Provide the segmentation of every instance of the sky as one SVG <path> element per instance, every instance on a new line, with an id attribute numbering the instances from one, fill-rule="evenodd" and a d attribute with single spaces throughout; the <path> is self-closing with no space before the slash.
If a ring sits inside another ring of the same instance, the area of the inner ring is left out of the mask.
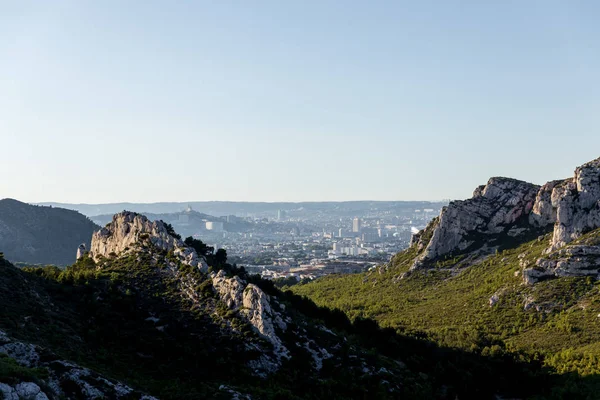
<path id="1" fill-rule="evenodd" d="M 440 200 L 469 198 L 474 188 L 494 176 L 507 176 L 538 183 L 571 176 L 575 167 L 600 156 L 600 3 L 594 1 L 358 1 L 344 0 L 84 1 L 0 1 L 0 198 L 9 197 L 29 202 L 50 201 L 84 203 L 229 200 L 244 201 Z"/>

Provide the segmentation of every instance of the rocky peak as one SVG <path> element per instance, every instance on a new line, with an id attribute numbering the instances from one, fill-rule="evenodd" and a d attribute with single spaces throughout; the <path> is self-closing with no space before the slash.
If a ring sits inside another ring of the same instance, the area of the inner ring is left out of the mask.
<path id="1" fill-rule="evenodd" d="M 95 261 L 99 261 L 102 257 L 106 258 L 112 255 L 118 255 L 134 249 L 141 243 L 146 241 L 159 250 L 172 251 L 185 264 L 207 270 L 208 268 L 203 258 L 198 257 L 197 253 L 191 248 L 186 246 L 182 241 L 171 235 L 162 221 L 150 221 L 146 216 L 132 212 L 125 211 L 114 215 L 111 223 L 93 234 L 90 249 L 90 255 Z"/>
<path id="2" fill-rule="evenodd" d="M 548 252 L 553 251 L 576 239 L 586 232 L 596 228 L 600 227 L 600 157 L 579 167 L 575 171 L 574 177 L 565 181 L 553 188 L 551 199 L 551 205 L 556 211 L 556 217 L 554 233 Z"/>
<path id="3" fill-rule="evenodd" d="M 533 206 L 539 186 L 511 178 L 493 177 L 484 185 L 478 187 L 474 192 L 472 198 L 464 201 L 454 201 L 443 209 L 438 219 L 434 220 L 426 230 L 433 230 L 429 243 L 419 243 L 420 247 L 425 248 L 423 252 L 413 265 L 413 269 L 424 267 L 429 262 L 448 254 L 469 251 L 479 251 L 488 252 L 498 247 L 493 242 L 498 235 L 505 234 L 512 236 L 524 235 L 528 229 L 522 226 L 522 217 L 528 215 Z"/>
<path id="4" fill-rule="evenodd" d="M 574 177 L 566 180 L 551 182 L 545 185 L 545 192 L 538 195 L 539 200 L 536 204 L 539 216 L 532 219 L 554 223 L 553 235 L 549 245 L 545 252 L 546 256 L 537 260 L 535 268 L 529 268 L 524 271 L 524 279 L 526 283 L 534 283 L 542 279 L 555 276 L 591 276 L 595 278 L 600 278 L 600 246 L 594 242 L 570 246 L 569 244 L 587 233 L 600 227 L 600 157 L 575 169 Z"/>
<path id="5" fill-rule="evenodd" d="M 424 268 L 445 256 L 457 254 L 481 255 L 487 254 L 507 243 L 522 243 L 539 235 L 553 232 L 545 257 L 538 259 L 534 268 L 526 268 L 523 273 L 525 283 L 532 283 L 551 276 L 587 276 L 600 277 L 600 247 L 596 242 L 568 245 L 590 231 L 600 228 L 600 158 L 576 168 L 573 178 L 551 181 L 540 187 L 529 183 L 509 178 L 491 178 L 487 184 L 476 188 L 471 199 L 451 202 L 429 226 L 414 237 L 410 244 L 417 247 L 419 254 L 411 269 Z"/>

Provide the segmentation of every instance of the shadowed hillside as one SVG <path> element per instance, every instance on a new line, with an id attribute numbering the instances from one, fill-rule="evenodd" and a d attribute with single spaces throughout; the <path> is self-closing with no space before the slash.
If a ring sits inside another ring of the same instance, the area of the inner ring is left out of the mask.
<path id="1" fill-rule="evenodd" d="M 35 264 L 71 265 L 75 260 L 78 246 L 83 243 L 89 248 L 92 233 L 100 228 L 83 215 L 75 211 L 59 208 L 31 205 L 11 199 L 2 199 L 0 203 L 0 251 L 4 252 L 6 258 L 14 262 L 21 262 Z"/>

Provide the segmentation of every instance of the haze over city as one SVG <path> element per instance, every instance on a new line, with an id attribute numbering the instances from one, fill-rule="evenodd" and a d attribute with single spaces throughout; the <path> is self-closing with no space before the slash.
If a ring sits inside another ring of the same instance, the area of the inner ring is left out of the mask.
<path id="1" fill-rule="evenodd" d="M 366 3 L 338 1 L 177 2 L 165 7 L 163 2 L 5 2 L 0 2 L 0 129 L 4 150 L 0 162 L 0 196 L 31 202 L 51 201 L 81 203 L 225 200 L 240 201 L 431 200 L 465 198 L 490 176 L 505 175 L 538 183 L 571 175 L 573 166 L 594 157 L 600 142 L 600 105 L 598 4 L 594 2 L 465 2 L 460 5 L 443 2 L 378 1 Z"/>

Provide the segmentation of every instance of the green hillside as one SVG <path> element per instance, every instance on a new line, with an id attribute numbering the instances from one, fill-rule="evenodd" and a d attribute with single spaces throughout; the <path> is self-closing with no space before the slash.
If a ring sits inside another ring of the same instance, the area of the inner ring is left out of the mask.
<path id="1" fill-rule="evenodd" d="M 289 329 L 282 337 L 292 356 L 278 371 L 264 378 L 255 377 L 247 366 L 248 360 L 259 355 L 252 349 L 265 343 L 238 315 L 227 308 L 215 294 L 205 274 L 180 265 L 175 275 L 168 273 L 169 254 L 151 252 L 130 254 L 104 261 L 100 269 L 87 257 L 65 270 L 50 267 L 19 270 L 0 258 L 0 328 L 20 340 L 40 345 L 60 356 L 163 399 L 232 398 L 220 389 L 225 385 L 258 399 L 398 399 L 494 399 L 498 395 L 524 398 L 540 394 L 547 398 L 561 398 L 565 386 L 533 359 L 492 350 L 484 354 L 436 345 L 430 341 L 380 328 L 371 319 L 355 318 L 352 323 L 343 313 L 322 307 L 289 292 L 280 292 L 270 283 L 227 264 L 222 266 L 230 276 L 236 274 L 258 285 L 284 306 Z M 45 371 L 19 368 L 11 359 L 1 358 L 0 363 L 0 383 L 11 383 L 23 378 L 44 380 Z M 322 359 L 322 369 L 315 370 L 311 352 L 298 342 L 303 337 L 332 356 Z M 182 290 L 193 282 L 195 302 L 182 295 Z M 588 381 L 579 379 L 575 381 L 579 386 Z M 75 393 L 67 398 L 80 398 Z M 359 286 L 372 287 L 371 283 Z"/>
<path id="2" fill-rule="evenodd" d="M 529 286 L 522 283 L 521 271 L 524 266 L 532 265 L 546 247 L 549 235 L 501 252 L 460 269 L 450 269 L 459 260 L 453 259 L 438 262 L 436 269 L 415 271 L 402 278 L 402 274 L 408 271 L 416 255 L 416 246 L 396 255 L 387 267 L 363 274 L 325 277 L 308 284 L 292 286 L 293 293 L 306 296 L 318 304 L 342 310 L 351 318 L 373 318 L 383 327 L 391 327 L 400 333 L 431 340 L 440 345 L 461 349 L 480 355 L 523 354 L 525 358 L 538 359 L 552 371 L 563 374 L 570 373 L 580 376 L 591 376 L 600 374 L 600 283 L 590 278 L 561 278 L 548 280 Z M 600 242 L 600 229 L 588 233 L 570 245 L 581 243 L 591 244 Z M 596 377 L 587 382 L 600 390 Z M 490 300 L 495 294 L 498 298 L 493 306 Z M 576 392 L 587 393 L 587 389 L 578 388 Z"/>

